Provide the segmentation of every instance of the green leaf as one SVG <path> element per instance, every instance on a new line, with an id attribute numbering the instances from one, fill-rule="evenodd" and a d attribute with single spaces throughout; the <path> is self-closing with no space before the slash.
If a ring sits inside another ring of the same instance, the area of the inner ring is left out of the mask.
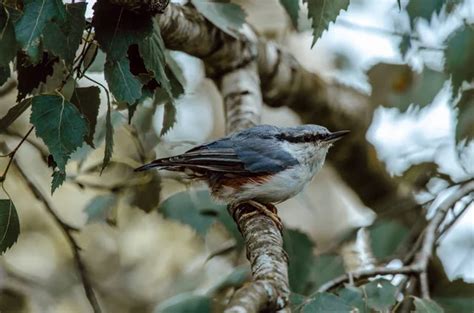
<path id="1" fill-rule="evenodd" d="M 223 31 L 237 39 L 239 38 L 239 31 L 245 22 L 246 14 L 244 10 L 239 5 L 232 3 L 228 0 L 191 0 L 192 3 L 200 13 L 206 17 L 210 22 Z"/>
<path id="2" fill-rule="evenodd" d="M 221 280 L 217 282 L 215 286 L 214 286 L 206 293 L 213 296 L 220 291 L 233 287 L 237 288 L 241 286 L 248 280 L 251 275 L 250 270 L 248 266 L 240 266 L 236 268 L 232 272 Z"/>
<path id="3" fill-rule="evenodd" d="M 444 4 L 445 0 L 410 0 L 406 8 L 409 16 L 411 25 L 414 25 L 414 21 L 419 18 L 423 18 L 429 22 L 433 13 L 439 14 Z"/>
<path id="4" fill-rule="evenodd" d="M 186 84 L 186 80 L 184 76 L 183 72 L 181 68 L 170 53 L 167 50 L 165 54 L 167 64 L 166 73 L 171 85 L 172 95 L 175 99 L 177 98 L 185 92 L 184 87 Z"/>
<path id="5" fill-rule="evenodd" d="M 167 101 L 164 105 L 164 110 L 163 123 L 160 135 L 162 136 L 166 134 L 174 125 L 176 122 L 176 110 L 175 106 L 171 101 Z"/>
<path id="6" fill-rule="evenodd" d="M 110 210 L 117 205 L 118 199 L 117 195 L 113 194 L 107 195 L 100 195 L 93 198 L 86 206 L 84 210 L 87 216 L 87 223 L 105 222 L 109 214 Z"/>
<path id="7" fill-rule="evenodd" d="M 8 65 L 6 66 L 0 66 L 0 87 L 9 79 L 11 75 L 9 66 Z"/>
<path id="8" fill-rule="evenodd" d="M 290 18 L 295 29 L 298 29 L 298 22 L 299 4 L 299 0 L 280 0 L 280 3 L 285 9 Z"/>
<path id="9" fill-rule="evenodd" d="M 9 110 L 5 116 L 3 116 L 0 120 L 0 133 L 3 133 L 20 115 L 30 107 L 32 102 L 32 98 L 27 98 L 22 101 L 11 108 Z"/>
<path id="10" fill-rule="evenodd" d="M 101 170 L 101 174 L 105 168 L 106 168 L 110 161 L 113 153 L 114 143 L 114 130 L 112 118 L 111 113 L 111 108 L 109 104 L 108 109 L 106 114 L 105 127 L 105 146 L 103 162 Z"/>
<path id="11" fill-rule="evenodd" d="M 290 287 L 293 292 L 304 294 L 308 289 L 308 288 L 311 283 L 311 271 L 314 266 L 314 257 L 313 252 L 314 244 L 307 235 L 297 230 L 286 229 L 283 234 L 284 244 L 284 250 L 287 252 L 289 260 L 288 276 L 289 276 Z"/>
<path id="12" fill-rule="evenodd" d="M 300 312 L 300 309 L 306 300 L 306 297 L 302 295 L 295 293 L 292 292 L 290 295 L 289 300 L 289 304 L 292 311 L 293 312 Z"/>
<path id="13" fill-rule="evenodd" d="M 160 202 L 161 182 L 160 176 L 157 173 L 153 172 L 143 175 L 151 175 L 151 179 L 145 183 L 137 185 L 131 190 L 132 194 L 131 201 L 131 205 L 135 206 L 144 211 L 148 213 L 157 208 Z"/>
<path id="14" fill-rule="evenodd" d="M 62 171 L 58 170 L 55 170 L 52 175 L 51 192 L 53 194 L 55 190 L 61 186 L 63 184 L 66 179 L 66 173 Z"/>
<path id="15" fill-rule="evenodd" d="M 457 144 L 465 138 L 467 142 L 474 139 L 474 89 L 470 89 L 464 91 L 461 98 L 457 104 L 457 120 L 455 136 Z"/>
<path id="16" fill-rule="evenodd" d="M 165 69 L 166 63 L 165 48 L 163 40 L 161 36 L 159 27 L 156 21 L 153 25 L 153 32 L 148 36 L 138 43 L 139 48 L 139 52 L 143 60 L 145 66 L 148 70 L 153 72 L 154 77 L 160 84 L 171 98 L 172 98 L 171 84 L 166 74 Z"/>
<path id="17" fill-rule="evenodd" d="M 374 255 L 377 259 L 383 259 L 388 257 L 392 257 L 397 252 L 408 237 L 410 230 L 406 227 L 394 221 L 382 220 L 377 222 L 369 228 L 371 241 L 371 245 L 372 251 Z"/>
<path id="18" fill-rule="evenodd" d="M 304 3 L 307 3 L 308 9 L 308 18 L 312 19 L 313 37 L 313 41 L 311 46 L 313 46 L 323 33 L 328 27 L 330 23 L 335 21 L 341 10 L 346 10 L 349 5 L 350 0 L 303 0 Z"/>
<path id="19" fill-rule="evenodd" d="M 462 29 L 457 31 L 449 38 L 447 43 L 445 69 L 451 76 L 453 91 L 453 98 L 457 96 L 459 89 L 464 81 L 471 82 L 474 78 L 474 66 L 466 66 L 466 64 L 474 64 L 474 28 L 470 25 L 465 25 Z"/>
<path id="20" fill-rule="evenodd" d="M 130 72 L 129 63 L 128 59 L 125 57 L 118 61 L 107 61 L 105 65 L 104 72 L 105 78 L 109 86 L 110 90 L 116 99 L 120 102 L 125 102 L 131 104 L 140 98 L 142 94 L 142 85 L 138 79 Z"/>
<path id="21" fill-rule="evenodd" d="M 15 23 L 15 31 L 17 40 L 21 47 L 31 59 L 34 64 L 40 61 L 42 52 L 41 45 L 41 37 L 47 24 L 54 19 L 61 19 L 65 13 L 65 9 L 62 1 L 52 0 L 25 0 L 24 5 L 23 14 L 19 20 Z"/>
<path id="22" fill-rule="evenodd" d="M 154 311 L 154 313 L 212 313 L 212 300 L 207 296 L 195 295 L 187 293 L 183 293 L 176 296 L 161 303 Z"/>
<path id="23" fill-rule="evenodd" d="M 418 313 L 444 313 L 444 311 L 437 303 L 432 300 L 428 299 L 422 299 L 415 297 L 414 296 L 415 311 L 413 312 Z"/>
<path id="24" fill-rule="evenodd" d="M 348 286 L 338 292 L 339 297 L 346 301 L 348 304 L 356 308 L 358 313 L 368 313 L 370 312 L 364 299 L 364 295 L 361 289 L 352 286 Z"/>
<path id="25" fill-rule="evenodd" d="M 65 19 L 56 19 L 46 24 L 43 37 L 44 47 L 55 55 L 65 60 L 66 64 L 72 66 L 75 56 L 81 42 L 86 23 L 85 18 L 85 14 L 87 3 L 81 2 L 77 3 L 66 4 Z"/>
<path id="26" fill-rule="evenodd" d="M 94 6 L 94 16 L 92 22 L 95 32 L 95 38 L 98 42 L 101 48 L 107 55 L 107 61 L 121 61 L 126 56 L 130 45 L 139 43 L 153 32 L 153 27 L 152 16 L 148 15 L 138 15 L 133 12 L 126 10 L 123 6 L 113 5 L 108 1 L 97 1 Z"/>
<path id="27" fill-rule="evenodd" d="M 87 136 L 85 137 L 85 141 L 93 148 L 95 147 L 93 142 L 96 124 L 97 124 L 97 117 L 99 112 L 100 100 L 100 89 L 94 85 L 90 87 L 79 87 L 74 89 L 72 96 L 71 101 L 87 119 L 89 128 Z"/>
<path id="28" fill-rule="evenodd" d="M 14 29 L 9 11 L 3 6 L 0 9 L 0 66 L 8 65 L 9 62 L 12 61 L 16 54 L 17 46 Z"/>
<path id="29" fill-rule="evenodd" d="M 52 75 L 54 71 L 54 67 L 55 63 L 59 61 L 58 58 L 52 56 L 46 53 L 43 53 L 41 62 L 35 65 L 31 64 L 30 61 L 26 55 L 20 52 L 17 56 L 17 67 L 16 65 L 18 76 L 18 92 L 17 101 L 21 101 L 23 99 L 35 89 L 39 86 L 41 82 L 46 83 L 48 76 Z"/>
<path id="30" fill-rule="evenodd" d="M 380 63 L 371 68 L 368 72 L 369 81 L 372 87 L 371 100 L 376 105 L 380 104 L 389 107 L 396 107 L 405 112 L 412 103 L 416 104 L 423 107 L 429 104 L 442 87 L 447 78 L 446 74 L 426 68 L 422 73 L 415 73 L 408 65 Z"/>
<path id="31" fill-rule="evenodd" d="M 308 278 L 312 284 L 310 291 L 314 291 L 315 290 L 328 281 L 345 273 L 342 257 L 340 255 L 326 254 L 322 254 L 315 257 L 313 261 L 313 265 L 312 272 L 309 274 L 312 275 Z"/>
<path id="32" fill-rule="evenodd" d="M 20 233 L 20 228 L 18 215 L 15 207 L 12 201 L 5 199 L 1 199 L 0 202 L 0 254 L 2 254 L 8 249 L 12 247 L 17 240 Z"/>
<path id="33" fill-rule="evenodd" d="M 204 236 L 207 232 L 210 226 L 215 222 L 219 215 L 228 214 L 225 205 L 220 205 L 212 202 L 209 192 L 206 190 L 199 190 L 201 191 L 189 192 L 181 192 L 173 195 L 163 202 L 158 209 L 159 212 L 163 214 L 165 218 L 176 220 L 184 224 L 191 226 L 199 235 Z"/>
<path id="34" fill-rule="evenodd" d="M 410 36 L 406 35 L 403 35 L 399 45 L 400 52 L 403 58 L 405 57 L 408 51 L 411 47 L 411 41 Z"/>
<path id="35" fill-rule="evenodd" d="M 354 307 L 350 306 L 345 300 L 339 297 L 329 293 L 319 293 L 306 304 L 302 308 L 301 312 L 304 313 L 324 312 L 339 313 L 349 313 L 354 312 Z"/>
<path id="36" fill-rule="evenodd" d="M 363 286 L 362 287 L 366 296 L 367 300 L 367 305 L 372 309 L 378 311 L 385 311 L 390 309 L 396 302 L 396 298 L 397 288 L 388 281 L 384 279 L 377 279 Z"/>
<path id="37" fill-rule="evenodd" d="M 46 95 L 41 95 L 33 97 L 32 104 L 32 111 L 30 121 L 35 127 L 37 136 L 41 138 L 47 146 L 57 165 L 58 171 L 53 174 L 53 191 L 64 181 L 66 164 L 71 155 L 77 148 L 81 146 L 88 131 L 88 125 L 86 120 L 75 106 L 60 96 Z"/>

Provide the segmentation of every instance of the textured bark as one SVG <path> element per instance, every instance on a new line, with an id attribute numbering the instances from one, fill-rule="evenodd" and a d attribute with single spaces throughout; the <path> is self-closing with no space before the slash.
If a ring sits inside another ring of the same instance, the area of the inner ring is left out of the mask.
<path id="1" fill-rule="evenodd" d="M 352 133 L 339 144 L 334 146 L 329 154 L 329 159 L 345 181 L 359 196 L 365 204 L 380 214 L 400 208 L 415 207 L 415 202 L 411 194 L 401 191 L 397 182 L 389 176 L 382 161 L 377 159 L 375 148 L 364 138 L 370 125 L 375 107 L 369 100 L 368 96 L 349 87 L 334 83 L 328 83 L 315 73 L 306 70 L 289 54 L 273 43 L 247 36 L 250 32 L 243 32 L 239 39 L 229 36 L 210 23 L 192 7 L 170 4 L 163 14 L 158 17 L 165 44 L 170 49 L 182 51 L 202 59 L 205 63 L 208 75 L 212 77 L 217 77 L 250 63 L 256 60 L 261 86 L 263 102 L 272 107 L 288 106 L 298 114 L 305 123 L 321 124 L 332 130 L 350 129 Z M 395 214 L 394 217 L 411 226 L 418 212 L 413 210 L 403 214 Z"/>
<path id="2" fill-rule="evenodd" d="M 234 218 L 239 227 L 245 242 L 247 251 L 247 257 L 251 264 L 253 281 L 239 289 L 233 296 L 225 312 L 230 313 L 255 313 L 265 310 L 273 312 L 284 308 L 288 302 L 290 292 L 288 278 L 288 259 L 283 247 L 283 240 L 281 232 L 271 218 L 262 214 L 255 208 L 247 204 L 236 207 L 229 207 L 229 212 Z M 229 133 L 259 124 L 262 110 L 262 101 L 259 76 L 257 72 L 257 66 L 255 62 L 251 62 L 242 67 L 234 70 L 222 76 L 219 82 L 219 86 L 224 100 L 226 123 L 226 132 Z"/>

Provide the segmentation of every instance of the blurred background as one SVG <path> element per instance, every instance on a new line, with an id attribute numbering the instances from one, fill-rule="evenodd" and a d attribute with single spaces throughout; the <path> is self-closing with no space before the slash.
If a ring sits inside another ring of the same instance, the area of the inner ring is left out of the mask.
<path id="1" fill-rule="evenodd" d="M 249 275 L 248 262 L 223 207 L 211 202 L 205 185 L 192 183 L 173 173 L 133 174 L 133 168 L 152 159 L 181 153 L 195 145 L 223 136 L 225 131 L 222 99 L 213 81 L 206 78 L 202 61 L 180 52 L 172 52 L 186 79 L 185 94 L 176 101 L 176 124 L 164 136 L 160 136 L 163 120 L 163 105 L 157 107 L 151 99 L 138 107 L 132 122 L 128 125 L 126 111 L 114 110 L 112 118 L 115 128 L 115 150 L 108 168 L 98 176 L 103 155 L 104 121 L 105 109 L 102 105 L 96 132 L 96 151 L 85 146 L 76 151 L 68 165 L 68 179 L 62 186 L 50 197 L 51 170 L 47 165 L 48 150 L 41 140 L 32 134 L 16 155 L 17 162 L 52 203 L 52 209 L 68 224 L 82 230 L 75 234 L 89 274 L 104 312 L 158 312 L 181 297 L 191 294 L 221 293 L 225 297 L 231 287 L 241 284 Z M 310 25 L 303 10 L 300 14 L 297 32 L 278 0 L 238 0 L 247 14 L 247 20 L 259 33 L 286 48 L 305 68 L 318 74 L 326 80 L 349 86 L 370 97 L 378 105 L 366 136 L 393 177 L 414 181 L 405 175 L 411 167 L 417 180 L 433 168 L 456 182 L 474 176 L 474 145 L 472 141 L 461 148 L 455 138 L 457 116 L 449 81 L 438 84 L 428 82 L 416 92 L 435 95 L 421 107 L 413 104 L 419 95 L 405 95 L 394 100 L 389 95 L 390 82 L 400 74 L 400 66 L 408 66 L 418 74 L 423 69 L 443 70 L 444 58 L 441 50 L 445 41 L 465 20 L 474 23 L 474 1 L 466 0 L 450 14 L 445 9 L 426 20 L 417 20 L 413 28 L 419 40 L 402 50 L 403 34 L 410 32 L 410 18 L 405 8 L 408 1 L 401 1 L 401 11 L 394 0 L 352 0 L 347 11 L 343 11 L 313 47 Z M 4 184 L 17 209 L 21 225 L 21 233 L 17 243 L 0 258 L 0 312 L 91 312 L 76 271 L 70 247 L 61 230 L 13 166 Z M 312 240 L 312 255 L 333 254 L 342 237 L 363 226 L 371 226 L 377 215 L 362 202 L 328 162 L 306 191 L 277 206 L 285 227 Z M 474 210 L 473 203 L 447 235 L 442 238 L 436 251 L 449 279 L 474 283 Z M 285 107 L 276 109 L 264 107 L 262 123 L 286 126 L 301 124 L 300 117 Z M 29 114 L 24 114 L 0 138 L 5 153 L 13 149 L 29 128 Z M 421 202 L 445 189 L 448 183 L 440 179 L 428 179 L 429 183 L 419 188 L 416 198 Z M 4 115 L 16 100 L 16 90 L 4 85 L 0 91 L 0 115 Z M 340 257 L 317 259 L 319 269 L 340 273 L 343 265 Z M 397 227 L 370 230 L 377 245 L 388 231 L 399 232 Z M 105 84 L 99 57 L 95 68 L 91 68 L 89 76 Z M 95 85 L 84 79 L 79 82 L 80 87 Z M 87 6 L 87 15 L 92 16 L 93 0 Z M 400 101 L 402 106 L 384 105 L 389 101 Z M 8 158 L 0 158 L 0 168 L 6 166 Z M 472 115 L 467 128 L 474 127 Z"/>

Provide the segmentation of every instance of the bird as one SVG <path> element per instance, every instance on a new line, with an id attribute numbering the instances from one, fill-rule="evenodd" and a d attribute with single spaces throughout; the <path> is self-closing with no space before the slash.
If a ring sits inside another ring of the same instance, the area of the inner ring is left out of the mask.
<path id="1" fill-rule="evenodd" d="M 134 169 L 138 172 L 154 169 L 183 172 L 188 178 L 206 181 L 209 187 L 212 197 L 218 201 L 227 203 L 234 207 L 244 203 L 248 203 L 273 220 L 282 231 L 282 225 L 277 213 L 276 204 L 293 197 L 303 190 L 323 166 L 329 149 L 332 144 L 350 132 L 346 130 L 332 132 L 321 125 L 307 124 L 291 127 L 279 127 L 271 125 L 259 125 L 235 132 L 227 136 L 211 142 L 196 146 L 182 154 L 158 159 Z"/>

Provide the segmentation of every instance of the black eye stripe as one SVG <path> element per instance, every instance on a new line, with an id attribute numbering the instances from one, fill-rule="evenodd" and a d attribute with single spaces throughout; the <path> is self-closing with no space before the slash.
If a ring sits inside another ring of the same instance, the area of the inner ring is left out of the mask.
<path id="1" fill-rule="evenodd" d="M 327 135 L 325 134 L 308 134 L 296 136 L 292 136 L 288 134 L 281 134 L 277 135 L 277 139 L 287 141 L 293 143 L 298 143 L 313 142 L 324 139 Z"/>

